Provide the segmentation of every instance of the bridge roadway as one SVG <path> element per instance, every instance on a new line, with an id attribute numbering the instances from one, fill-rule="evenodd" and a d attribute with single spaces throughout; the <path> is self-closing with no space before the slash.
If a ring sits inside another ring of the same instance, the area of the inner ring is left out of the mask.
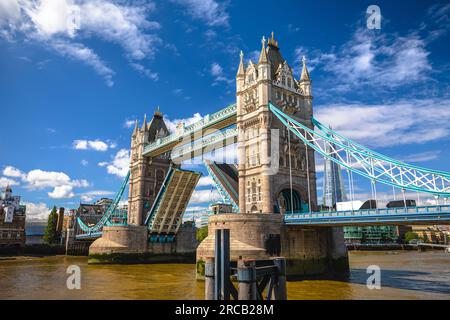
<path id="1" fill-rule="evenodd" d="M 356 210 L 322 212 L 300 213 L 286 213 L 284 216 L 284 223 L 288 225 L 304 225 L 316 227 L 323 226 L 339 227 L 350 226 L 397 225 L 450 224 L 450 205 L 436 205 L 434 206 L 402 207 L 394 208 L 387 208 Z"/>

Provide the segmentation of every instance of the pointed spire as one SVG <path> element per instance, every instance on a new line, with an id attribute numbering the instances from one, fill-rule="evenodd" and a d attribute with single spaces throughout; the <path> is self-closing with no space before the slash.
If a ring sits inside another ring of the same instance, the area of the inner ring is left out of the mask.
<path id="1" fill-rule="evenodd" d="M 275 39 L 274 37 L 274 33 L 272 30 L 271 37 L 268 41 L 268 45 L 273 47 L 278 48 L 278 43 Z"/>
<path id="2" fill-rule="evenodd" d="M 154 116 L 162 117 L 163 115 L 161 111 L 160 112 L 160 107 L 158 104 L 157 109 L 154 113 Z"/>
<path id="3" fill-rule="evenodd" d="M 147 118 L 145 113 L 144 118 L 144 119 L 141 129 L 143 131 L 147 131 Z"/>
<path id="4" fill-rule="evenodd" d="M 262 47 L 259 59 L 258 64 L 266 63 L 268 62 L 266 50 L 265 45 L 266 40 L 264 36 L 263 36 L 261 41 L 262 45 Z"/>
<path id="5" fill-rule="evenodd" d="M 306 63 L 306 59 L 304 55 L 302 58 L 302 61 L 303 65 L 301 74 L 300 81 L 310 81 L 310 77 L 309 73 L 307 69 Z"/>
<path id="6" fill-rule="evenodd" d="M 136 118 L 135 123 L 135 125 L 132 136 L 136 136 L 138 131 L 138 122 Z"/>
<path id="7" fill-rule="evenodd" d="M 244 76 L 245 74 L 244 67 L 244 63 L 243 61 L 244 55 L 241 49 L 240 54 L 240 61 L 238 69 L 237 76 Z"/>

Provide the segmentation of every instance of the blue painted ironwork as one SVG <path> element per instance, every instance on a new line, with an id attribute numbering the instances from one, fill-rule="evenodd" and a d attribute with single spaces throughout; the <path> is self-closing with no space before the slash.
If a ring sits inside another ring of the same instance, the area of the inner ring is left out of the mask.
<path id="1" fill-rule="evenodd" d="M 151 230 L 153 221 L 155 216 L 156 211 L 157 212 L 160 205 L 169 182 L 173 174 L 175 169 L 171 166 L 170 166 L 162 185 L 153 204 L 151 209 L 148 212 L 145 221 L 145 225 L 147 225 L 149 230 Z"/>
<path id="2" fill-rule="evenodd" d="M 389 224 L 396 225 L 420 223 L 435 223 L 450 224 L 450 205 L 438 205 L 434 206 L 404 207 L 355 210 L 322 212 L 300 213 L 287 213 L 283 216 L 285 224 L 302 225 L 344 226 L 361 225 L 366 225 Z"/>
<path id="3" fill-rule="evenodd" d="M 214 162 L 209 162 L 205 160 L 204 159 L 204 163 L 209 175 L 212 179 L 215 187 L 218 191 L 224 202 L 224 203 L 229 204 L 233 207 L 233 212 L 239 212 L 239 207 L 230 195 L 223 184 L 222 183 L 223 180 L 227 185 L 230 190 L 233 190 L 232 186 L 227 182 L 226 178 L 222 176 L 222 180 L 220 180 L 210 167 L 210 166 L 214 165 Z M 219 169 L 217 173 L 221 174 Z M 236 198 L 238 198 L 237 194 L 236 193 Z"/>
<path id="4" fill-rule="evenodd" d="M 238 131 L 236 127 L 218 131 L 213 133 L 202 137 L 190 143 L 182 144 L 174 148 L 171 153 L 171 158 L 172 160 L 176 159 L 195 156 L 203 154 L 205 149 L 209 151 L 215 147 L 219 149 L 227 146 L 237 142 Z"/>
<path id="5" fill-rule="evenodd" d="M 84 233 L 89 234 L 94 234 L 102 231 L 104 225 L 127 225 L 126 215 L 126 211 L 124 217 L 124 211 L 116 210 L 119 203 L 122 197 L 128 183 L 130 175 L 130 171 L 129 170 L 123 181 L 121 187 L 115 197 L 113 201 L 107 209 L 101 218 L 98 223 L 93 226 L 88 226 L 82 221 L 80 217 L 77 218 L 77 223 L 80 228 Z"/>
<path id="6" fill-rule="evenodd" d="M 163 138 L 158 139 L 154 142 L 145 146 L 143 154 L 145 155 L 170 144 L 181 141 L 187 137 L 192 135 L 199 131 L 204 130 L 216 124 L 226 120 L 233 117 L 237 115 L 237 107 L 235 103 L 229 106 L 212 114 L 206 115 L 199 121 L 185 127 L 179 132 L 173 133 Z"/>
<path id="7" fill-rule="evenodd" d="M 277 107 L 269 102 L 269 108 L 280 121 L 292 132 L 306 144 L 322 155 L 326 158 L 357 174 L 369 179 L 373 182 L 378 182 L 405 190 L 429 193 L 437 196 L 446 197 L 450 197 L 450 173 L 410 165 L 393 159 L 371 150 L 346 138 L 329 128 L 323 125 L 314 118 L 311 119 L 311 127 L 314 125 L 316 130 L 302 124 L 283 112 Z"/>

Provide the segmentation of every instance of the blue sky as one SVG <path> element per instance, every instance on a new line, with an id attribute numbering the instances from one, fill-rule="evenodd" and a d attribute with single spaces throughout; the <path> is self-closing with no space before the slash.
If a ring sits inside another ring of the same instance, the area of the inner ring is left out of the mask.
<path id="1" fill-rule="evenodd" d="M 172 127 L 180 119 L 194 120 L 234 102 L 235 98 L 234 78 L 239 60 L 239 51 L 243 49 L 246 59 L 256 59 L 261 45 L 260 39 L 274 31 L 283 54 L 298 76 L 302 56 L 306 55 L 313 84 L 315 116 L 343 134 L 379 151 L 417 165 L 449 171 L 450 93 L 450 38 L 450 4 L 437 1 L 335 1 L 253 1 L 175 0 L 166 1 L 46 0 L 37 1 L 3 0 L 0 4 L 0 113 L 2 121 L 2 137 L 0 141 L 0 187 L 10 183 L 27 205 L 30 219 L 44 219 L 50 206 L 76 207 L 79 202 L 115 194 L 127 169 L 131 130 L 130 125 L 136 118 L 142 121 L 144 113 L 151 115 L 158 105 Z M 217 194 L 211 187 L 209 179 L 203 178 L 190 207 L 205 207 Z M 366 10 L 369 4 L 378 4 L 382 15 L 381 30 L 367 30 L 366 25 Z M 362 197 L 367 196 L 367 186 L 361 181 L 356 192 Z"/>

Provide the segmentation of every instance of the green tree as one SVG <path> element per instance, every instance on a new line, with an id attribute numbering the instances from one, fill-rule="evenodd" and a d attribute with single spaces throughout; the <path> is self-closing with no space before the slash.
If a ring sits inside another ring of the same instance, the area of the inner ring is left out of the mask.
<path id="1" fill-rule="evenodd" d="M 208 226 L 204 226 L 204 227 L 199 228 L 196 233 L 196 239 L 200 242 L 204 240 L 208 235 Z"/>
<path id="2" fill-rule="evenodd" d="M 419 238 L 417 233 L 415 233 L 410 231 L 405 234 L 405 242 L 408 243 L 412 240 L 414 239 L 418 239 Z"/>
<path id="3" fill-rule="evenodd" d="M 58 236 L 56 228 L 57 228 L 57 224 L 58 216 L 56 207 L 55 205 L 49 215 L 48 220 L 47 226 L 45 230 L 44 237 L 44 241 L 48 244 L 53 244 L 58 243 Z"/>

